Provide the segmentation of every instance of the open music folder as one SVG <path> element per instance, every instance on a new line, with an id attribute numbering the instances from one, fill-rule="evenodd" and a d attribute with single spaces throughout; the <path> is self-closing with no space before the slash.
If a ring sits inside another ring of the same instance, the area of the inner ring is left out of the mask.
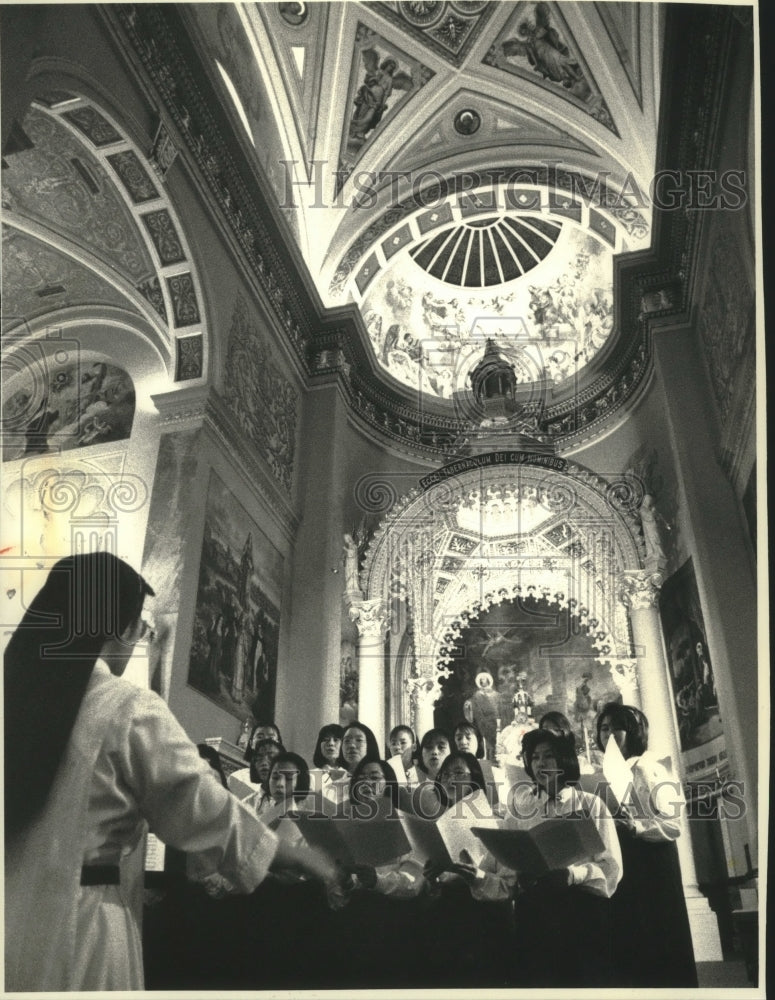
<path id="1" fill-rule="evenodd" d="M 294 820 L 307 843 L 322 849 L 333 859 L 348 867 L 359 864 L 370 865 L 376 867 L 390 863 L 410 852 L 410 846 L 401 823 L 387 800 L 382 800 L 378 804 L 375 814 L 367 818 L 356 815 L 327 815 L 322 812 L 303 812 Z"/>
<path id="2" fill-rule="evenodd" d="M 529 829 L 522 830 L 498 828 L 494 829 L 484 826 L 473 827 L 472 833 L 479 838 L 490 853 L 502 864 L 529 878 L 537 878 L 548 871 L 591 860 L 604 850 L 604 845 L 593 820 L 582 817 L 564 817 L 550 819 Z"/>
<path id="3" fill-rule="evenodd" d="M 480 839 L 473 833 L 472 828 L 475 824 L 496 827 L 499 821 L 494 817 L 484 792 L 479 792 L 469 801 L 463 801 L 445 812 L 436 820 L 429 819 L 406 812 L 399 812 L 400 819 L 414 855 L 422 864 L 429 860 L 435 864 L 450 865 L 461 861 L 461 852 L 465 850 L 470 856 L 474 864 L 478 866 L 487 852 Z"/>

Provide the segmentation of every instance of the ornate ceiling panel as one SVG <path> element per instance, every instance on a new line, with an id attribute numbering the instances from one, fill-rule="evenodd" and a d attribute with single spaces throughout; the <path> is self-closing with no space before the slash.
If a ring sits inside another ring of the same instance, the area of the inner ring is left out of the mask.
<path id="1" fill-rule="evenodd" d="M 307 3 L 301 11 L 296 3 L 258 3 L 256 8 L 262 20 L 284 82 L 304 162 L 314 159 L 321 99 L 321 82 L 323 70 L 323 59 L 329 12 L 328 3 Z"/>
<path id="2" fill-rule="evenodd" d="M 8 166 L 3 172 L 3 208 L 23 215 L 93 254 L 133 285 L 154 277 L 154 265 L 145 243 L 138 232 L 131 213 L 102 168 L 100 161 L 90 153 L 85 144 L 48 112 L 32 107 L 23 121 L 23 129 L 33 144 L 31 149 L 7 157 Z M 104 119 L 81 115 L 78 130 L 101 148 L 122 140 Z"/>
<path id="3" fill-rule="evenodd" d="M 443 11 L 482 15 L 457 52 L 432 45 L 429 31 L 440 8 L 433 4 L 271 3 L 235 8 L 253 63 L 244 71 L 265 99 L 261 148 L 254 151 L 274 190 L 278 207 L 294 225 L 300 250 L 324 307 L 355 303 L 363 313 L 374 288 L 440 230 L 520 213 L 562 222 L 564 231 L 577 230 L 615 256 L 613 328 L 574 388 L 551 380 L 542 426 L 561 440 L 596 434 L 641 383 L 649 363 L 645 320 L 683 306 L 694 222 L 680 213 L 664 216 L 658 254 L 651 255 L 651 202 L 647 196 L 655 168 L 664 6 L 653 5 L 555 3 L 442 4 Z M 176 15 L 163 5 L 139 5 L 118 9 L 119 35 L 135 48 L 262 287 L 311 375 L 342 374 L 356 416 L 409 449 L 448 447 L 460 432 L 460 419 L 444 395 L 418 415 L 417 391 L 380 368 L 374 344 L 346 310 L 328 314 L 325 329 L 311 329 L 306 297 L 276 239 L 266 184 L 251 192 L 223 118 L 210 113 L 211 87 L 225 94 L 214 65 L 211 44 L 194 31 L 201 62 L 190 58 L 175 41 L 182 22 L 188 28 L 209 5 L 192 5 Z M 692 170 L 706 163 L 711 134 L 709 105 L 723 53 L 725 15 L 701 15 L 708 45 L 680 59 L 675 39 L 666 79 L 688 81 L 671 86 L 682 136 L 697 136 L 691 148 L 671 134 L 664 139 L 662 162 Z M 374 104 L 373 128 L 367 129 L 352 172 L 338 189 L 341 152 L 347 149 L 358 96 L 365 86 Z M 509 282 L 533 284 L 533 270 L 491 289 L 490 319 L 495 320 Z M 394 84 L 399 71 L 413 80 L 416 65 L 431 72 L 419 95 Z M 359 24 L 374 32 L 377 70 L 363 61 Z M 297 79 L 320 79 L 312 102 L 300 98 Z M 412 290 L 419 301 L 437 277 L 426 271 Z M 308 19 L 322 7 L 328 15 L 313 39 Z M 537 267 L 549 267 L 560 241 Z M 314 131 L 314 162 L 304 162 Z M 370 82 L 383 70 L 390 86 Z M 284 184 L 270 173 L 274 156 Z M 523 321 L 533 315 L 529 295 Z M 200 87 L 203 66 L 210 81 Z"/>
<path id="4" fill-rule="evenodd" d="M 531 83 L 537 82 L 575 104 L 610 130 L 619 136 L 612 114 L 557 4 L 556 3 L 517 3 L 510 17 L 485 57 L 485 62 Z"/>
<path id="5" fill-rule="evenodd" d="M 28 321 L 56 310 L 80 306 L 112 306 L 126 309 L 132 307 L 126 298 L 112 285 L 89 269 L 50 245 L 8 226 L 4 226 L 2 250 L 3 314 L 2 318 L 3 330 L 14 328 L 19 322 Z"/>

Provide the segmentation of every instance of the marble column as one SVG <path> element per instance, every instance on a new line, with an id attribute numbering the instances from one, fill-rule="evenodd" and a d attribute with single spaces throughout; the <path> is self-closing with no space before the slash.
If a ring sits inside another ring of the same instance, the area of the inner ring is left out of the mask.
<path id="1" fill-rule="evenodd" d="M 353 601 L 350 605 L 349 616 L 358 629 L 358 655 L 359 677 L 358 718 L 372 729 L 380 748 L 384 747 L 385 735 L 385 655 L 384 642 L 389 624 L 389 614 L 381 599 Z"/>
<path id="2" fill-rule="evenodd" d="M 670 756 L 673 775 L 684 785 L 684 779 L 677 722 L 658 607 L 659 590 L 663 581 L 661 575 L 643 570 L 625 572 L 622 599 L 629 611 L 638 670 L 638 686 L 640 693 L 640 707 L 649 720 L 649 748 L 660 757 Z M 698 887 L 688 823 L 685 814 L 681 818 L 681 834 L 677 841 L 678 852 L 696 961 L 713 961 L 723 959 L 716 917 Z"/>

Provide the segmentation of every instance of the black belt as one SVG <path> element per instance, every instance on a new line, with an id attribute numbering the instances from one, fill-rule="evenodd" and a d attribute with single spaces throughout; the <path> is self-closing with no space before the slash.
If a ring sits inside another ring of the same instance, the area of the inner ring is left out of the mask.
<path id="1" fill-rule="evenodd" d="M 118 865 L 102 864 L 103 865 L 84 865 L 81 870 L 80 886 L 116 885 L 120 884 L 120 870 Z"/>

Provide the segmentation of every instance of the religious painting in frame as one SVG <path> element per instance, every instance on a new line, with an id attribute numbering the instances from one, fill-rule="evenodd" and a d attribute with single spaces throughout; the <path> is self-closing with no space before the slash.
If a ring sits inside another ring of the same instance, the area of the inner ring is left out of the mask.
<path id="1" fill-rule="evenodd" d="M 215 473 L 211 472 L 206 504 L 205 520 L 188 678 L 188 684 L 237 718 L 272 719 L 274 713 L 283 568 L 283 558 L 258 525 Z"/>
<path id="2" fill-rule="evenodd" d="M 664 584 L 660 593 L 660 611 L 678 723 L 680 744 L 687 781 L 692 782 L 707 777 L 722 778 L 729 769 L 717 693 L 693 562 L 690 557 Z"/>

